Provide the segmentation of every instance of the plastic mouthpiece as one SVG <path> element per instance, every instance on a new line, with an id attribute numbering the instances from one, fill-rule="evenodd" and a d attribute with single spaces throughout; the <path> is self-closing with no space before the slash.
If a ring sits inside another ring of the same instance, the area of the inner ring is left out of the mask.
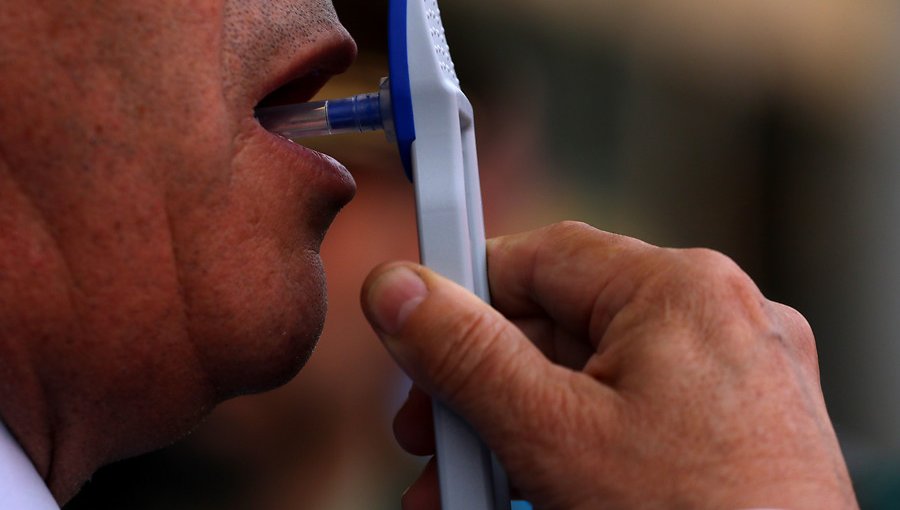
<path id="1" fill-rule="evenodd" d="M 375 92 L 346 98 L 256 109 L 255 115 L 262 126 L 268 130 L 290 139 L 337 134 L 378 130 L 384 127 L 380 94 Z"/>

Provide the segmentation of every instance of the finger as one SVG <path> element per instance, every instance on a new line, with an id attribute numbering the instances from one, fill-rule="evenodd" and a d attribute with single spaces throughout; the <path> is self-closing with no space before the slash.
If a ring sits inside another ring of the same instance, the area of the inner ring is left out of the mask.
<path id="1" fill-rule="evenodd" d="M 605 399 L 614 400 L 610 390 L 595 384 L 573 391 L 573 372 L 549 362 L 514 325 L 485 303 L 461 287 L 424 267 L 409 263 L 397 263 L 375 268 L 364 285 L 362 299 L 365 313 L 391 353 L 418 385 L 447 404 L 474 426 L 499 455 L 537 458 L 541 443 L 558 434 L 565 434 L 566 421 L 557 420 L 561 412 L 578 406 L 581 398 L 591 397 L 601 407 Z"/>
<path id="2" fill-rule="evenodd" d="M 395 437 L 402 448 L 411 454 L 420 456 L 431 455 L 435 454 L 435 443 L 433 429 L 433 420 L 431 398 L 424 392 L 414 385 L 411 389 L 409 395 L 401 408 L 396 415 L 393 426 Z"/>
<path id="3" fill-rule="evenodd" d="M 440 502 L 439 486 L 437 472 L 436 461 L 433 457 L 428 463 L 419 477 L 407 490 L 402 497 L 402 510 L 437 510 L 441 509 Z"/>
<path id="4" fill-rule="evenodd" d="M 564 328 L 560 327 L 545 316 L 538 317 L 521 317 L 510 321 L 553 363 L 575 370 L 583 369 L 587 361 L 596 351 L 584 337 L 572 334 Z"/>
<path id="5" fill-rule="evenodd" d="M 612 318 L 632 298 L 639 282 L 652 272 L 654 261 L 653 254 L 663 250 L 634 239 L 604 232 L 580 223 L 566 222 L 530 232 L 493 239 L 488 242 L 488 268 L 492 305 L 510 318 L 546 315 L 577 337 L 585 338 L 592 332 L 596 342 Z"/>

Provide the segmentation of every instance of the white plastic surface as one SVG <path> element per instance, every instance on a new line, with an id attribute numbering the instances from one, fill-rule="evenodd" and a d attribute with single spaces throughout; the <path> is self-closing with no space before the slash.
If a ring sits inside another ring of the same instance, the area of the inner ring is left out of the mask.
<path id="1" fill-rule="evenodd" d="M 489 301 L 486 268 L 485 239 L 471 105 L 461 91 L 449 54 L 436 0 L 410 0 L 408 4 L 407 34 L 411 92 L 416 133 L 411 152 L 416 198 L 420 250 L 423 263 Z M 435 431 L 442 510 L 508 510 L 510 506 L 505 473 L 471 427 L 442 404 L 436 402 L 434 409 Z"/>
<path id="2" fill-rule="evenodd" d="M 59 507 L 32 463 L 2 423 L 0 421 L 0 510 L 59 510 Z"/>

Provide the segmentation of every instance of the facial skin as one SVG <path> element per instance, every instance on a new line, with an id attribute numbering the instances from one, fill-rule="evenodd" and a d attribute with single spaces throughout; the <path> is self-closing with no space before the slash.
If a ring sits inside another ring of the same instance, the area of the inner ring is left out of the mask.
<path id="1" fill-rule="evenodd" d="M 285 95 L 305 101 L 328 76 L 346 68 L 356 51 L 327 0 L 174 2 L 154 0 L 72 2 L 41 0 L 0 3 L 0 417 L 25 449 L 59 501 L 64 503 L 97 467 L 112 460 L 160 446 L 187 432 L 216 402 L 235 394 L 268 388 L 287 380 L 304 364 L 321 329 L 325 308 L 324 280 L 317 251 L 328 224 L 354 193 L 353 179 L 336 162 L 265 132 L 251 116 L 260 99 L 292 78 L 314 74 Z"/>

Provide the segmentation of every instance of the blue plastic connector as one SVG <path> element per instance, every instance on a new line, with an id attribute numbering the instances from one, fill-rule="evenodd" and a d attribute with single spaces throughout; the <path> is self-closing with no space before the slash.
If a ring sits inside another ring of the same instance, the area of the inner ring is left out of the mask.
<path id="1" fill-rule="evenodd" d="M 332 131 L 367 131 L 381 129 L 383 125 L 380 97 L 378 93 L 369 93 L 355 96 L 350 98 L 327 101 L 327 119 Z"/>
<path id="2" fill-rule="evenodd" d="M 346 98 L 256 109 L 255 115 L 260 124 L 268 130 L 290 139 L 346 133 L 371 131 L 383 129 L 385 125 L 383 114 L 383 92 L 374 92 Z"/>

